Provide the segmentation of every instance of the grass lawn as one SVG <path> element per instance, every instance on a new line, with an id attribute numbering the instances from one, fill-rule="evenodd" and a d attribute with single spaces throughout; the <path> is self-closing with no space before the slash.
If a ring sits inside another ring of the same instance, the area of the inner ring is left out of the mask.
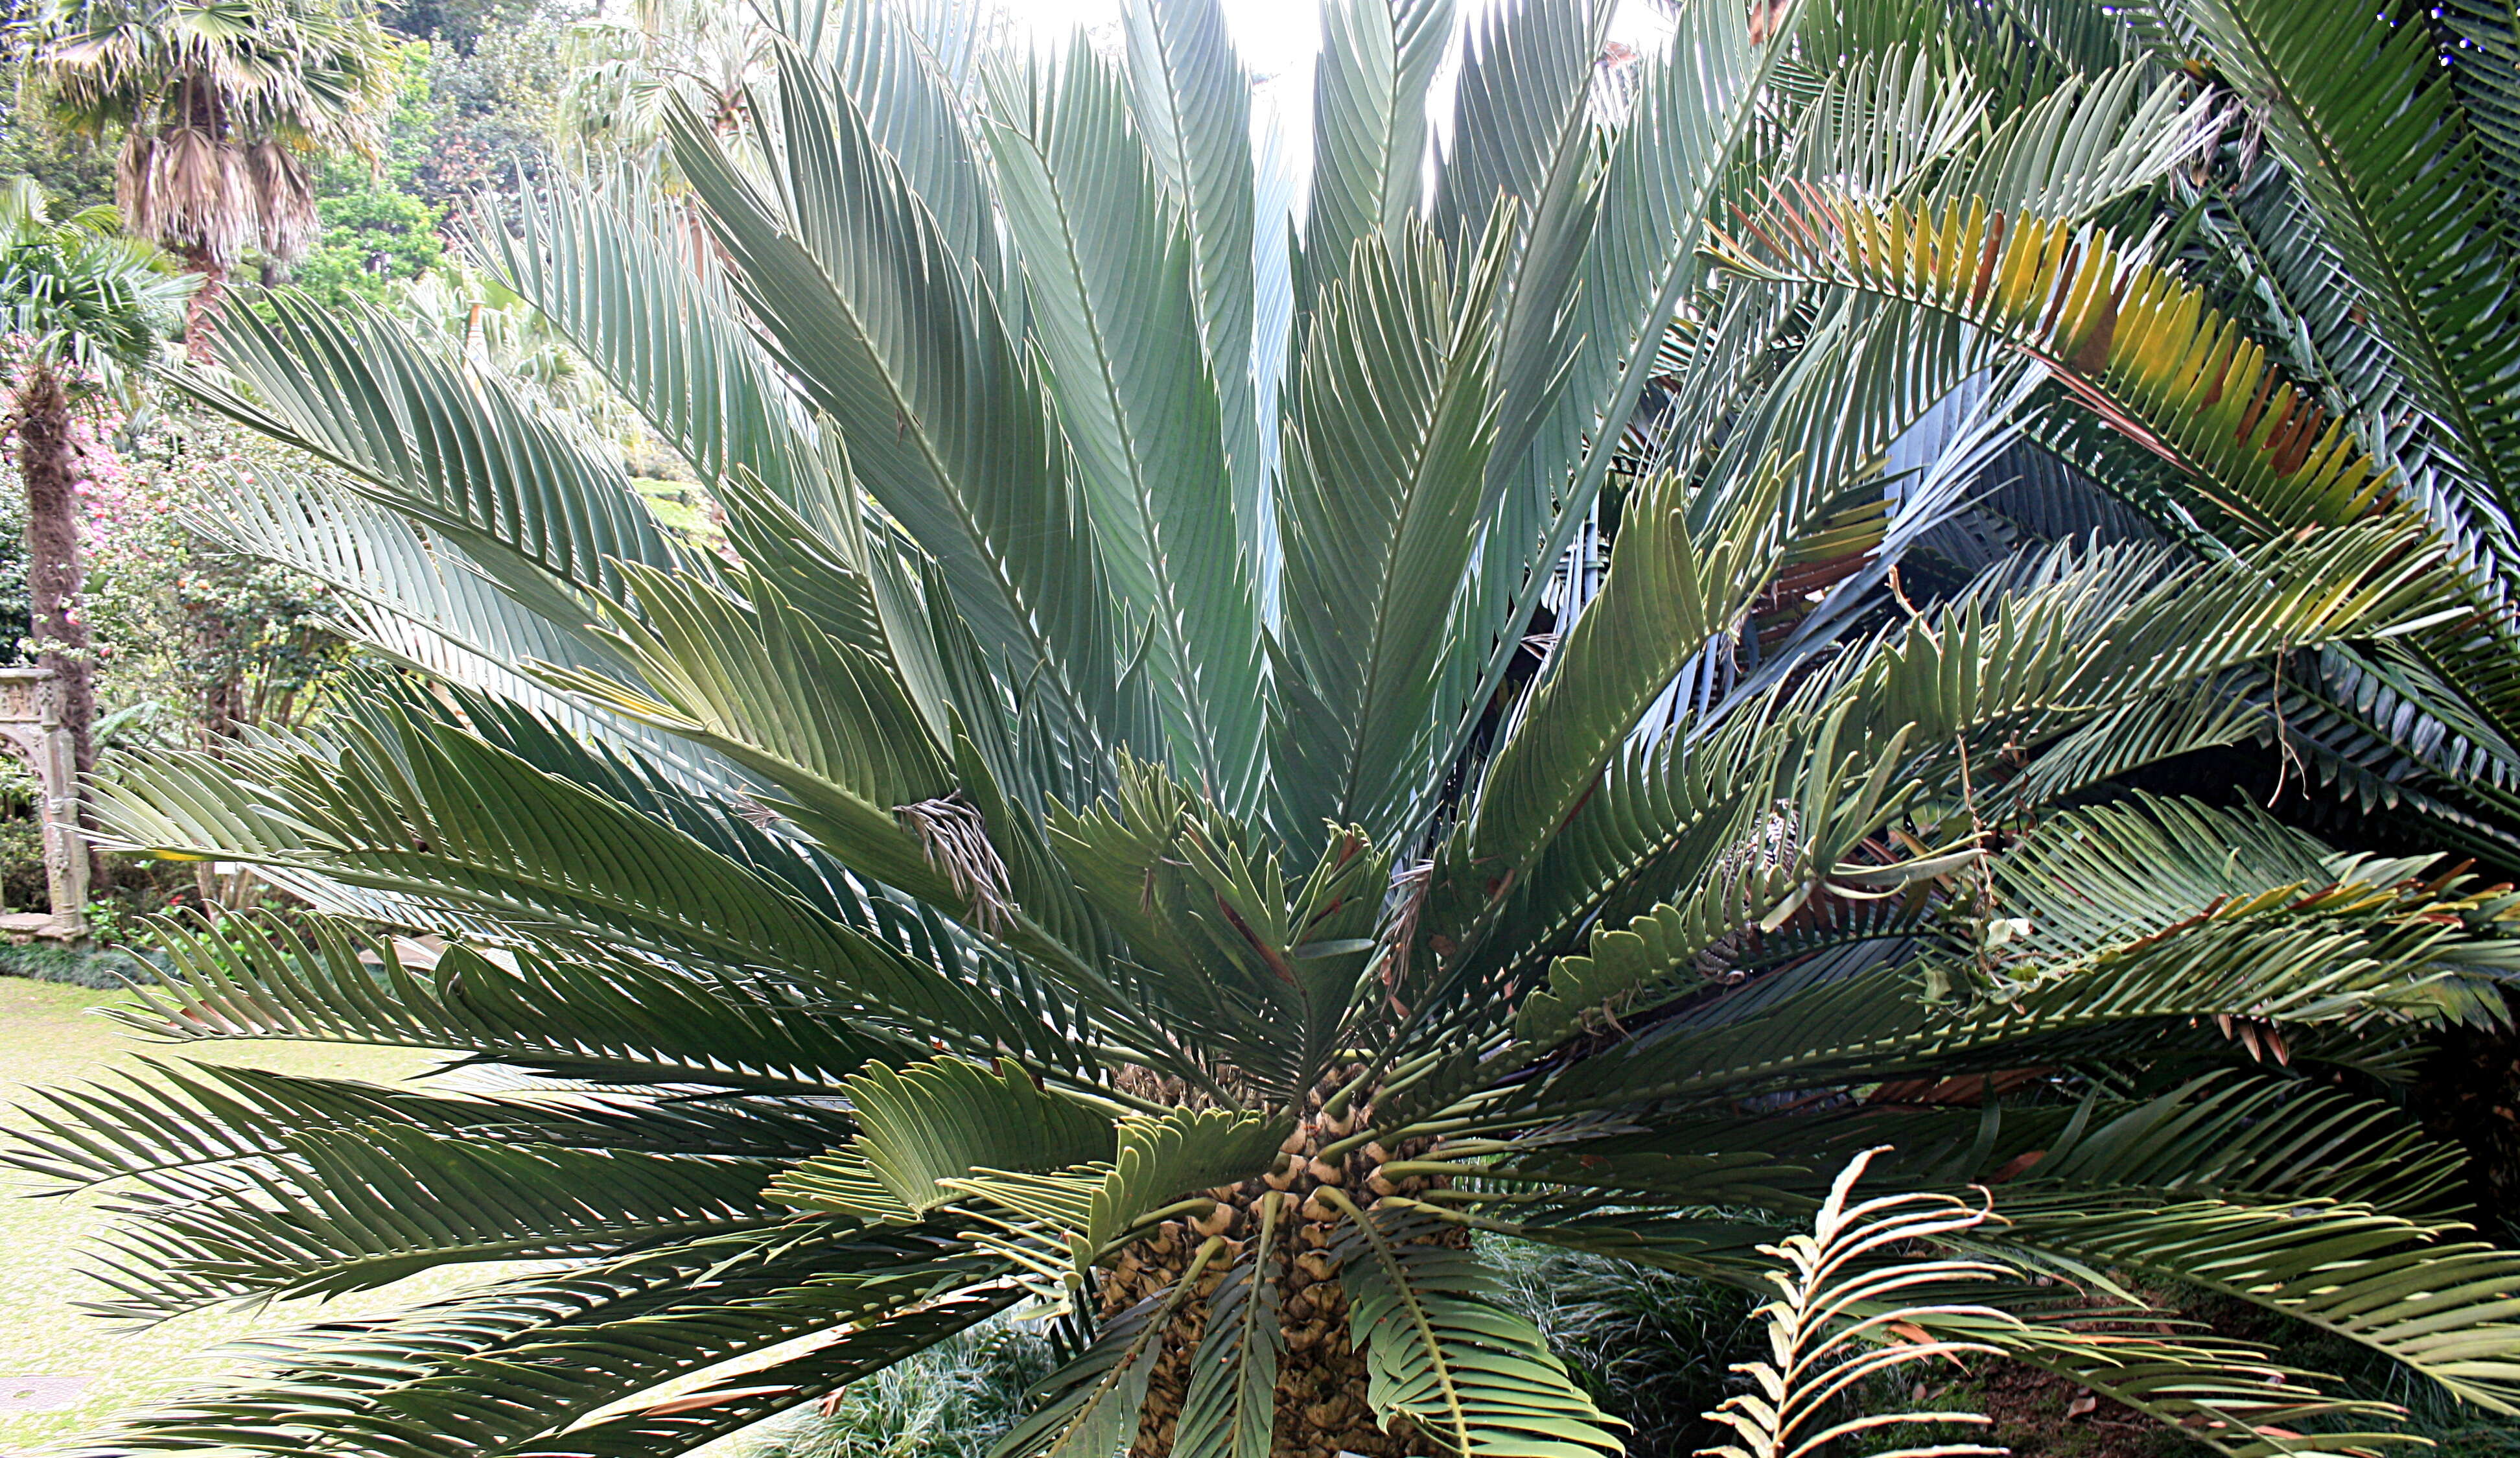
<path id="1" fill-rule="evenodd" d="M 16 1458 L 42 1443 L 99 1426 L 119 1409 L 164 1396 L 215 1375 L 229 1364 L 204 1350 L 249 1334 L 327 1315 L 399 1304 L 413 1294 L 412 1283 L 327 1303 L 293 1302 L 254 1312 L 215 1309 L 142 1329 L 86 1315 L 74 1306 L 100 1290 L 81 1270 L 80 1248 L 105 1222 L 96 1199 L 19 1199 L 26 1185 L 17 1176 L 0 1175 L 9 1188 L 0 1197 L 0 1456 Z M 19 1085 L 67 1083 L 136 1064 L 153 1047 L 95 1011 L 123 995 L 0 977 L 0 1102 L 14 1102 Z M 190 1051 L 187 1056 L 287 1071 L 388 1081 L 424 1071 L 428 1054 L 274 1042 L 233 1044 Z M 37 1377 L 91 1380 L 65 1408 L 28 1411 L 67 1385 L 28 1382 Z M 450 1273 L 413 1278 L 440 1290 L 461 1280 Z"/>

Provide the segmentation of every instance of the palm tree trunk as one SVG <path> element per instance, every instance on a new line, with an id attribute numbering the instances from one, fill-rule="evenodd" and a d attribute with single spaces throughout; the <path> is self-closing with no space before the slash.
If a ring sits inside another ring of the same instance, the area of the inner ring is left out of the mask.
<path id="1" fill-rule="evenodd" d="M 71 732 L 76 769 L 83 777 L 94 765 L 95 696 L 90 633 L 76 612 L 83 571 L 79 547 L 78 474 L 69 437 L 70 409 L 60 380 L 50 369 L 33 370 L 18 397 L 16 415 L 18 464 L 26 496 L 25 543 L 31 630 L 40 665 L 53 671 L 62 724 Z"/>
<path id="2" fill-rule="evenodd" d="M 229 269 L 205 250 L 193 248 L 183 254 L 187 270 L 199 276 L 200 284 L 187 305 L 184 338 L 187 358 L 196 365 L 206 365 L 214 362 L 218 315 L 224 299 Z"/>

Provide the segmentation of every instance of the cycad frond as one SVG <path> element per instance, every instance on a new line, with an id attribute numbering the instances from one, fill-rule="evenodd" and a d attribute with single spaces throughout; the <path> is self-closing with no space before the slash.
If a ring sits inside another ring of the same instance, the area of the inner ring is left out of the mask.
<path id="1" fill-rule="evenodd" d="M 1994 1345 L 1944 1339 L 1911 1340 L 1900 1333 L 1923 1321 L 1974 1318 L 1999 1325 L 2007 1319 L 1992 1307 L 1949 1303 L 1906 1304 L 1905 1292 L 2002 1278 L 2006 1268 L 1981 1260 L 1915 1256 L 1874 1261 L 1915 1242 L 1949 1241 L 1988 1221 L 1989 1213 L 1947 1197 L 1918 1195 L 1881 1197 L 1849 1206 L 1851 1191 L 1874 1152 L 1858 1155 L 1838 1176 L 1814 1218 L 1811 1230 L 1761 1250 L 1786 1262 L 1768 1276 L 1780 1295 L 1759 1310 L 1770 1340 L 1770 1358 L 1735 1367 L 1750 1377 L 1757 1390 L 1731 1397 L 1708 1418 L 1732 1430 L 1740 1441 L 1700 1451 L 1709 1458 L 1802 1458 L 1842 1437 L 1909 1424 L 1987 1424 L 1986 1417 L 1966 1412 L 1870 1412 L 1831 1422 L 1840 1406 L 1891 1372 L 1913 1363 L 1999 1353 Z M 1944 1455 L 1994 1455 L 2009 1450 L 1972 1442 L 1890 1449 L 1882 1458 L 1940 1458 Z"/>

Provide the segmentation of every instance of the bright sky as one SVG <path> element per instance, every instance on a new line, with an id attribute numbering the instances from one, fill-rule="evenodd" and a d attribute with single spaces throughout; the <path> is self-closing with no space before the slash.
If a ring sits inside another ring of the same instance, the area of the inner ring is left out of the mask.
<path id="1" fill-rule="evenodd" d="M 1273 105 L 1281 137 L 1309 138 L 1310 69 L 1319 45 L 1320 0 L 1220 0 L 1245 67 L 1263 82 L 1261 92 Z M 1116 43 L 1121 0 L 999 0 L 1004 12 L 1032 29 L 1037 45 L 1063 46 L 1076 28 L 1103 29 L 1104 44 Z M 1661 51 L 1672 33 L 1673 23 L 1647 0 L 1617 0 L 1610 38 L 1649 54 Z M 1436 75 L 1430 109 L 1438 139 L 1448 138 L 1458 57 Z M 1301 212 L 1301 179 L 1310 167 L 1310 143 L 1306 140 L 1288 148 L 1284 159 L 1297 183 L 1296 207 Z M 1457 9 L 1466 22 L 1475 22 L 1503 0 L 1462 0 Z M 1263 112 L 1258 124 L 1271 125 Z"/>
<path id="2" fill-rule="evenodd" d="M 1318 43 L 1319 0 L 1221 0 L 1246 65 L 1258 75 L 1276 78 L 1308 66 Z M 1076 26 L 1092 27 L 1117 22 L 1120 0 L 1003 0 L 1007 11 L 1031 25 L 1044 38 L 1059 39 Z M 1613 38 L 1648 50 L 1669 34 L 1670 25 L 1645 0 L 1623 0 L 1613 26 Z M 1473 0 L 1460 8 L 1472 16 L 1484 10 L 1480 0 Z"/>

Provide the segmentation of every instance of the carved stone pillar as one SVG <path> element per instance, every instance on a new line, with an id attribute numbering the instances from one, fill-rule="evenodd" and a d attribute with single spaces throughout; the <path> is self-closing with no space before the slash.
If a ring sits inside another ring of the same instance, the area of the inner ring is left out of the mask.
<path id="1" fill-rule="evenodd" d="M 19 755 L 37 779 L 50 909 L 48 917 L 0 917 L 0 929 L 22 940 L 29 934 L 71 942 L 86 936 L 83 910 L 89 895 L 90 856 L 79 819 L 79 800 L 72 737 L 61 720 L 51 672 L 38 666 L 0 667 L 0 748 Z"/>

